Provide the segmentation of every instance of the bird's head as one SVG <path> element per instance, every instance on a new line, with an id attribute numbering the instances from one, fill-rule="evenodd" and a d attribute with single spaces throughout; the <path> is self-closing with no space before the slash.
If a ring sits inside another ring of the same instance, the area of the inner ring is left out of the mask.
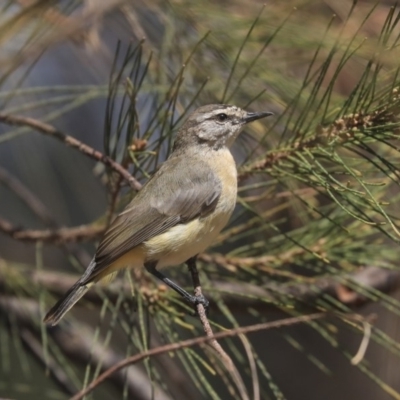
<path id="1" fill-rule="evenodd" d="M 269 112 L 248 112 L 234 105 L 217 104 L 201 106 L 191 114 L 178 133 L 175 141 L 174 150 L 184 148 L 192 145 L 201 144 L 208 146 L 214 149 L 218 149 L 225 146 L 229 147 L 234 141 L 243 129 L 245 125 L 253 121 L 273 114 Z"/>

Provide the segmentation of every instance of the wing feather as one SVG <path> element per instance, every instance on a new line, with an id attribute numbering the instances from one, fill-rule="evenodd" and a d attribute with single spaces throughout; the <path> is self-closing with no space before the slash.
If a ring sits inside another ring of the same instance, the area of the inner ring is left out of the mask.
<path id="1" fill-rule="evenodd" d="M 198 217 L 204 217 L 214 210 L 218 202 L 222 190 L 220 180 L 205 162 L 201 160 L 189 163 L 182 157 L 176 156 L 163 165 L 135 197 L 122 213 L 118 215 L 105 233 L 98 247 L 94 260 L 96 264 L 92 271 L 83 284 L 89 282 L 109 265 L 130 250 L 144 242 L 166 231 L 177 224 L 186 223 Z M 181 174 L 184 168 L 185 173 Z"/>

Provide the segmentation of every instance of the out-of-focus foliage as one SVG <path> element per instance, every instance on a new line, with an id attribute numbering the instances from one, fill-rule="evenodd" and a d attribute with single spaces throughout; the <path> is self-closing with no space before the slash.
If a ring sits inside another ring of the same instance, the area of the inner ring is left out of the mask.
<path id="1" fill-rule="evenodd" d="M 363 324 L 345 316 L 353 312 L 344 299 L 325 285 L 326 280 L 376 305 L 375 309 L 397 324 L 399 301 L 352 277 L 364 268 L 374 268 L 398 274 L 399 202 L 399 9 L 388 2 L 350 1 L 286 1 L 262 5 L 255 1 L 205 2 L 61 1 L 7 1 L 0 17 L 1 112 L 36 117 L 84 140 L 130 169 L 136 178 L 143 183 L 169 154 L 176 129 L 196 105 L 224 101 L 251 109 L 274 111 L 275 117 L 252 124 L 233 147 L 239 170 L 239 196 L 237 210 L 216 246 L 200 257 L 203 292 L 213 300 L 210 317 L 216 330 L 317 310 L 341 312 L 341 318 L 310 322 L 305 328 L 251 337 L 248 345 L 237 339 L 222 340 L 251 391 L 257 385 L 263 398 L 295 398 L 300 389 L 306 399 L 337 398 L 349 385 L 340 373 L 352 374 L 352 394 L 360 398 L 400 398 L 399 380 L 383 370 L 379 357 L 387 357 L 391 370 L 400 362 L 396 335 L 381 323 L 373 327 L 370 337 L 374 356 L 351 367 L 350 360 L 363 334 Z M 61 274 L 59 266 L 71 273 L 82 270 L 94 250 L 94 245 L 63 243 L 58 252 L 49 245 L 16 243 L 4 235 L 0 268 L 0 316 L 0 395 L 21 398 L 64 398 L 97 377 L 101 370 L 126 356 L 160 345 L 203 334 L 198 320 L 189 315 L 192 309 L 141 270 L 124 274 L 108 288 L 96 288 L 102 302 L 93 294 L 55 330 L 47 330 L 40 322 L 44 312 L 74 278 Z M 60 144 L 34 134 L 28 129 L 3 126 L 0 136 L 0 165 L 18 177 L 44 204 L 50 219 L 31 210 L 9 189 L 0 191 L 1 217 L 25 228 L 55 228 L 90 223 L 101 225 L 132 196 L 115 174 Z M 114 385 L 96 389 L 94 398 L 153 398 L 171 398 L 222 399 L 238 396 L 228 374 L 207 348 L 188 348 L 167 356 L 148 359 L 134 372 L 115 378 Z M 37 358 L 48 364 L 48 376 L 34 368 L 31 356 L 35 342 L 39 348 Z M 185 268 L 179 267 L 168 272 L 177 282 L 191 286 Z M 75 352 L 66 344 L 68 337 L 76 338 Z M 56 75 L 62 69 L 70 71 L 67 80 Z M 308 360 L 291 364 L 284 356 Z M 78 352 L 88 351 L 88 359 L 79 359 Z M 39 388 L 34 378 L 43 380 Z M 300 381 L 290 382 L 295 374 Z"/>

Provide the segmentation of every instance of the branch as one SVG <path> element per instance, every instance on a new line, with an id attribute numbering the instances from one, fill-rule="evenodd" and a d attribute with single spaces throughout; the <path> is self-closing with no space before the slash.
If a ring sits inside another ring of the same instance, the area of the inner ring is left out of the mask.
<path id="1" fill-rule="evenodd" d="M 225 368 L 227 369 L 236 385 L 240 393 L 241 398 L 245 400 L 250 400 L 245 386 L 240 374 L 239 373 L 231 358 L 225 351 L 216 339 L 206 314 L 206 310 L 202 304 L 197 304 L 197 311 L 205 333 L 209 341 L 207 342 L 215 351 L 220 358 Z M 195 290 L 195 296 L 202 295 L 201 287 L 199 285 Z"/>
<path id="2" fill-rule="evenodd" d="M 214 350 L 220 358 L 224 366 L 230 374 L 238 389 L 242 399 L 248 400 L 249 398 L 246 388 L 241 377 L 230 356 L 225 351 L 216 339 L 212 330 L 211 326 L 207 317 L 206 310 L 203 304 L 199 303 L 197 306 L 197 311 L 205 333 L 209 341 L 207 342 Z M 199 298 L 204 298 L 201 287 L 195 259 L 190 259 L 187 264 L 188 264 L 189 272 L 191 273 L 195 296 Z"/>
<path id="3" fill-rule="evenodd" d="M 132 189 L 137 191 L 141 189 L 142 185 L 131 175 L 129 171 L 124 168 L 118 163 L 113 160 L 109 157 L 78 140 L 58 130 L 51 125 L 32 118 L 5 114 L 0 113 L 0 122 L 4 123 L 8 125 L 28 127 L 36 131 L 55 138 L 62 142 L 66 145 L 72 147 L 93 159 L 100 162 L 114 170 L 124 178 L 128 182 Z"/>
<path id="4" fill-rule="evenodd" d="M 74 396 L 69 399 L 71 400 L 80 400 L 108 378 L 118 371 L 128 366 L 136 363 L 146 358 L 161 354 L 168 352 L 174 352 L 180 349 L 196 346 L 210 341 L 210 337 L 206 336 L 202 336 L 196 338 L 190 339 L 175 343 L 170 344 L 155 348 L 127 358 L 101 374 L 98 378 L 90 383 L 87 388 L 79 392 Z M 301 323 L 305 323 L 317 319 L 323 318 L 327 313 L 315 313 L 298 317 L 293 317 L 271 322 L 269 322 L 242 327 L 217 333 L 212 336 L 212 339 L 220 339 L 230 337 L 234 337 L 240 334 L 246 334 L 264 330 L 274 329 Z"/>
<path id="5" fill-rule="evenodd" d="M 40 241 L 49 243 L 62 244 L 70 242 L 75 242 L 85 240 L 91 240 L 99 237 L 105 230 L 105 225 L 89 224 L 91 225 L 83 225 L 71 228 L 48 229 L 42 230 L 27 230 L 14 226 L 8 221 L 0 217 L 0 231 L 6 234 L 16 240 L 32 242 Z"/>

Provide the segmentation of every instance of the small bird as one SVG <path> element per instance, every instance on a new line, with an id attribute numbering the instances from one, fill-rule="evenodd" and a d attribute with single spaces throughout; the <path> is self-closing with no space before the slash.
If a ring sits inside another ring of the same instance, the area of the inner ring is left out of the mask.
<path id="1" fill-rule="evenodd" d="M 50 310 L 44 318 L 44 322 L 55 326 L 65 314 L 86 292 L 95 283 L 123 268 L 135 268 L 142 267 L 195 305 L 201 303 L 207 306 L 209 302 L 202 296 L 192 296 L 158 270 L 164 267 L 186 263 L 195 267 L 196 256 L 214 242 L 218 234 L 227 223 L 235 207 L 237 194 L 237 171 L 235 162 L 229 148 L 242 130 L 250 122 L 273 114 L 269 112 L 248 112 L 232 105 L 217 104 L 203 106 L 194 111 L 179 130 L 169 157 L 107 229 L 91 262 L 82 276 Z"/>

